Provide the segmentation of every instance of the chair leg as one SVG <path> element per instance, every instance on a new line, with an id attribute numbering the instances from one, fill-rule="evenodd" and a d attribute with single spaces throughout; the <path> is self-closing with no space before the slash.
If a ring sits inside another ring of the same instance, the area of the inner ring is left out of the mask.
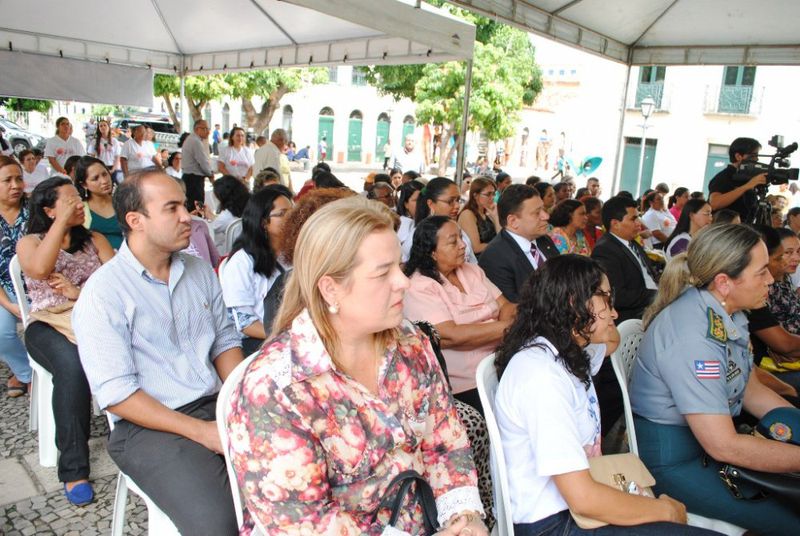
<path id="1" fill-rule="evenodd" d="M 29 431 L 38 431 L 38 411 L 40 380 L 39 375 L 34 368 L 32 375 L 29 396 L 30 400 L 29 413 Z"/>
<path id="2" fill-rule="evenodd" d="M 117 480 L 116 490 L 113 509 L 113 513 L 111 531 L 111 536 L 122 536 L 124 532 L 127 502 L 128 489 L 126 479 L 122 472 L 119 472 Z"/>
<path id="3" fill-rule="evenodd" d="M 38 408 L 37 412 L 38 426 L 39 452 L 39 463 L 44 467 L 52 467 L 56 466 L 58 457 L 58 452 L 55 441 L 55 423 L 52 407 L 53 385 L 51 376 L 46 377 L 40 375 L 37 404 Z"/>

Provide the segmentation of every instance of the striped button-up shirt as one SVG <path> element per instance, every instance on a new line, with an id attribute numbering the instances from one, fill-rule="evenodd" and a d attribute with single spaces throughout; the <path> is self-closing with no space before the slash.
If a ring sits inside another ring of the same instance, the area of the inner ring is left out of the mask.
<path id="1" fill-rule="evenodd" d="M 202 260 L 180 253 L 173 254 L 168 283 L 158 280 L 148 273 L 124 242 L 116 256 L 94 273 L 84 287 L 73 311 L 72 321 L 78 344 L 80 358 L 92 390 L 102 408 L 120 403 L 140 389 L 169 408 L 175 409 L 203 397 L 218 392 L 221 382 L 213 363 L 214 359 L 227 350 L 241 345 L 240 337 L 227 316 L 220 285 L 210 265 Z"/>

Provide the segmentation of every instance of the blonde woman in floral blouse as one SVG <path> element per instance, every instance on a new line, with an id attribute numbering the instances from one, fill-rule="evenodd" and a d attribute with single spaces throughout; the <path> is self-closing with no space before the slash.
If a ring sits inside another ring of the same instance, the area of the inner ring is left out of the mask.
<path id="1" fill-rule="evenodd" d="M 265 534 L 285 533 L 354 535 L 371 534 L 424 534 L 422 508 L 408 499 L 394 527 L 387 527 L 388 509 L 374 514 L 392 479 L 403 471 L 414 470 L 433 488 L 442 535 L 486 536 L 472 455 L 446 383 L 427 339 L 402 317 L 403 295 L 409 284 L 399 267 L 400 251 L 388 208 L 357 196 L 330 203 L 313 215 L 302 228 L 294 255 L 294 269 L 288 281 L 272 337 L 249 366 L 232 399 L 232 409 L 228 424 L 234 466 L 248 511 L 242 533 L 249 534 L 255 524 Z"/>

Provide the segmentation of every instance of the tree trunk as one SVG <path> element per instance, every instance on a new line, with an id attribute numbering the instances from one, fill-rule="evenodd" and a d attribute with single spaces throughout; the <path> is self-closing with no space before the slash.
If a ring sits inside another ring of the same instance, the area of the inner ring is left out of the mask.
<path id="1" fill-rule="evenodd" d="M 449 142 L 455 133 L 455 127 L 448 125 L 443 125 L 441 139 L 440 137 L 438 155 L 439 153 L 438 172 L 437 172 L 439 176 L 444 176 L 453 153 L 456 148 L 456 144 L 448 148 Z M 444 151 L 446 147 L 448 150 L 446 156 Z"/>
<path id="2" fill-rule="evenodd" d="M 191 98 L 187 98 L 187 100 L 191 115 L 193 124 L 194 123 L 202 119 L 203 119 L 202 112 L 207 103 L 201 100 L 196 103 Z"/>
<path id="3" fill-rule="evenodd" d="M 180 133 L 182 132 L 180 118 L 178 118 L 175 111 L 171 101 L 171 98 L 168 94 L 163 97 L 167 107 L 171 120 L 177 132 Z"/>
<path id="4" fill-rule="evenodd" d="M 288 92 L 288 88 L 282 84 L 272 91 L 262 105 L 260 111 L 256 112 L 255 106 L 250 98 L 242 97 L 242 105 L 247 122 L 247 126 L 252 129 L 258 135 L 268 135 L 269 133 L 265 131 L 268 127 L 274 113 L 278 108 L 282 97 Z"/>

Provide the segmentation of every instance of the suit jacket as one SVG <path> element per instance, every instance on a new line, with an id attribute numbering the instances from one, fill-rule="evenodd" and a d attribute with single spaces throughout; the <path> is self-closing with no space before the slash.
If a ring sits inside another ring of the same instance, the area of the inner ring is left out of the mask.
<path id="1" fill-rule="evenodd" d="M 510 302 L 517 303 L 523 286 L 534 269 L 526 255 L 511 235 L 503 228 L 490 242 L 480 256 L 478 264 L 484 271 L 489 279 L 501 290 L 503 294 Z M 547 260 L 560 254 L 551 239 L 545 235 L 536 239 L 537 247 Z"/>
<path id="2" fill-rule="evenodd" d="M 651 303 L 655 296 L 656 291 L 647 288 L 641 268 L 636 256 L 615 237 L 611 233 L 607 233 L 598 239 L 593 251 L 591 257 L 599 262 L 605 270 L 614 293 L 614 304 L 619 316 L 616 322 L 620 323 L 631 318 L 641 319 L 645 308 Z M 643 249 L 635 242 L 632 247 L 639 249 L 651 274 L 655 273 L 652 266 Z"/>

